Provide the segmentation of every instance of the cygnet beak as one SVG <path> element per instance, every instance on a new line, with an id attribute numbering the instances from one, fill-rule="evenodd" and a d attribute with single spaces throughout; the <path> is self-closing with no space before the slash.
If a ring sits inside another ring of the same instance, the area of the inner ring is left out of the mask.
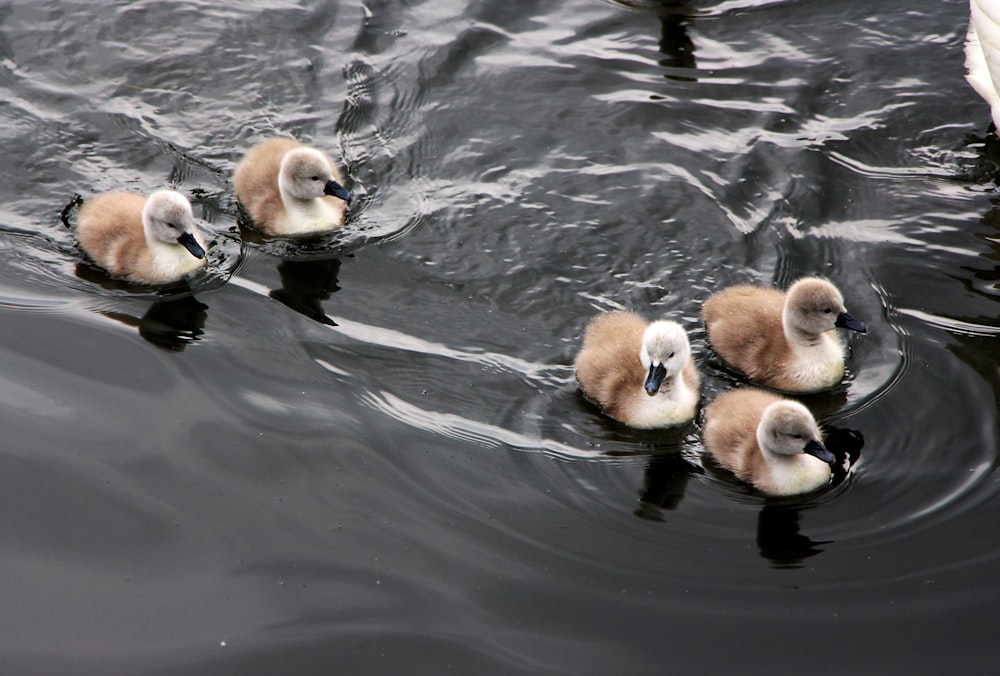
<path id="1" fill-rule="evenodd" d="M 332 180 L 328 180 L 325 185 L 324 190 L 325 194 L 337 197 L 349 203 L 352 198 L 352 194 L 337 182 Z"/>
<path id="2" fill-rule="evenodd" d="M 644 386 L 646 393 L 650 396 L 655 396 L 666 375 L 666 367 L 662 364 L 651 365 Z"/>
<path id="3" fill-rule="evenodd" d="M 815 440 L 810 440 L 802 451 L 805 453 L 811 455 L 829 464 L 832 464 L 836 461 L 834 455 L 829 451 L 819 442 Z"/>
<path id="4" fill-rule="evenodd" d="M 177 242 L 183 246 L 195 257 L 202 260 L 205 256 L 205 251 L 191 233 L 185 232 L 178 237 Z"/>
<path id="5" fill-rule="evenodd" d="M 845 311 L 840 313 L 837 317 L 834 325 L 839 328 L 845 328 L 862 333 L 866 333 L 866 327 L 864 323 L 853 318 L 850 314 Z"/>

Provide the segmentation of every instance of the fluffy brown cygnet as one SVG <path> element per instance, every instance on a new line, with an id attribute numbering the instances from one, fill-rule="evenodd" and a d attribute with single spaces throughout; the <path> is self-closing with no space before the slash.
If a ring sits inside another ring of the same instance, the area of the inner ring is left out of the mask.
<path id="1" fill-rule="evenodd" d="M 324 153 L 290 138 L 272 138 L 253 147 L 236 168 L 233 180 L 237 198 L 257 229 L 269 235 L 290 236 L 330 230 L 343 224 L 347 205 L 352 194 L 344 188 L 336 164 Z"/>
<path id="2" fill-rule="evenodd" d="M 842 295 L 832 284 L 822 279 L 810 277 L 798 280 L 784 293 L 778 290 L 747 285 L 727 288 L 705 300 L 702 311 L 710 344 L 720 358 L 758 384 L 786 392 L 807 393 L 828 389 L 839 383 L 844 374 L 844 345 L 835 328 L 845 328 L 860 332 L 866 332 L 865 325 L 846 312 Z"/>
<path id="3" fill-rule="evenodd" d="M 82 206 L 78 218 L 77 236 L 81 247 L 92 260 L 114 277 L 135 282 L 154 284 L 174 282 L 206 265 L 205 245 L 195 224 L 190 203 L 182 194 L 171 190 L 162 190 L 153 193 L 147 198 L 137 194 L 121 192 L 104 193 L 88 201 Z"/>
<path id="4" fill-rule="evenodd" d="M 777 496 L 801 494 L 815 490 L 829 483 L 832 474 L 830 465 L 835 458 L 824 446 L 820 431 L 811 413 L 802 404 L 756 388 L 739 388 L 722 393 L 706 407 L 703 435 L 705 449 L 720 465 L 764 493 Z"/>
<path id="5" fill-rule="evenodd" d="M 585 396 L 599 406 L 609 416 L 632 427 L 645 429 L 674 426 L 694 419 L 699 398 L 699 376 L 692 361 L 688 337 L 680 325 L 671 321 L 648 322 L 632 312 L 611 312 L 594 317 L 587 326 L 582 346 L 575 362 L 577 380 Z"/>

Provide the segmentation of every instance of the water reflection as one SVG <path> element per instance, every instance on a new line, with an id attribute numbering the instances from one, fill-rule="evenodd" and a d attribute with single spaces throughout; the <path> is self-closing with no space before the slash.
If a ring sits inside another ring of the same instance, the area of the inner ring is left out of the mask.
<path id="1" fill-rule="evenodd" d="M 341 263 L 339 259 L 316 259 L 314 260 L 284 260 L 277 267 L 282 286 L 270 292 L 270 297 L 280 302 L 291 309 L 309 318 L 326 325 L 335 326 L 336 324 L 326 313 L 323 307 L 323 301 L 328 300 L 333 293 L 339 290 L 338 280 Z"/>
<path id="2" fill-rule="evenodd" d="M 100 314 L 129 326 L 136 327 L 140 336 L 152 344 L 167 351 L 178 352 L 182 351 L 190 344 L 197 341 L 203 333 L 209 307 L 192 296 L 186 296 L 181 298 L 153 302 L 146 312 L 140 317 L 120 312 L 105 311 Z"/>
<path id="3" fill-rule="evenodd" d="M 798 567 L 803 560 L 825 551 L 817 545 L 828 544 L 832 541 L 815 541 L 800 533 L 800 512 L 798 508 L 784 504 L 769 504 L 764 505 L 758 516 L 757 533 L 756 541 L 760 556 L 768 560 L 776 567 Z"/>
<path id="4" fill-rule="evenodd" d="M 665 56 L 658 62 L 662 66 L 668 68 L 682 69 L 694 74 L 697 66 L 694 51 L 694 45 L 688 33 L 688 26 L 690 18 L 688 2 L 664 2 L 660 15 L 661 31 L 659 45 L 659 50 Z M 681 75 L 666 73 L 664 77 L 675 80 L 693 82 L 698 80 L 694 75 Z"/>
<path id="5" fill-rule="evenodd" d="M 660 24 L 659 50 L 664 56 L 658 63 L 665 68 L 689 71 L 683 75 L 668 72 L 663 76 L 668 79 L 691 82 L 698 81 L 694 74 L 697 65 L 694 50 L 694 45 L 688 33 L 689 20 L 694 13 L 687 0 L 615 0 L 620 4 L 630 8 L 659 14 Z"/>
<path id="6" fill-rule="evenodd" d="M 71 214 L 76 211 L 83 205 L 83 196 L 77 193 L 74 193 L 70 200 L 64 206 L 60 213 L 60 220 L 65 227 L 70 230 L 74 229 L 71 219 Z"/>
<path id="7" fill-rule="evenodd" d="M 1000 183 L 1000 138 L 997 137 L 995 124 L 991 123 L 986 131 L 985 136 L 980 136 L 976 134 L 970 134 L 965 140 L 966 145 L 972 147 L 979 146 L 976 161 L 968 166 L 959 174 L 959 178 L 976 184 Z"/>
<path id="8" fill-rule="evenodd" d="M 170 297 L 154 301 L 141 317 L 125 312 L 105 310 L 97 311 L 102 315 L 130 327 L 137 328 L 140 336 L 149 342 L 165 350 L 176 352 L 182 351 L 190 344 L 197 341 L 204 333 L 204 327 L 207 317 L 208 306 L 193 297 L 190 285 L 184 280 L 172 284 L 150 287 L 112 278 L 106 271 L 87 262 L 79 262 L 75 271 L 77 277 L 111 291 L 134 291 L 145 288 Z"/>
<path id="9" fill-rule="evenodd" d="M 836 462 L 832 467 L 832 486 L 837 486 L 847 479 L 852 469 L 858 462 L 864 443 L 864 436 L 858 431 L 853 429 L 823 426 L 824 441 L 828 449 L 836 458 Z"/>
<path id="10" fill-rule="evenodd" d="M 664 522 L 663 510 L 675 511 L 684 496 L 692 468 L 680 453 L 664 453 L 652 455 L 644 474 L 644 484 L 640 494 L 640 503 L 633 513 L 638 517 L 646 520 Z"/>
<path id="11" fill-rule="evenodd" d="M 966 310 L 964 320 L 987 327 L 995 325 L 995 314 L 992 305 L 1000 299 L 1000 270 L 997 265 L 1000 261 L 1000 207 L 995 206 L 980 217 L 980 223 L 986 227 L 984 231 L 975 233 L 976 238 L 983 242 L 983 249 L 972 263 L 960 266 L 962 270 L 971 273 L 971 276 L 954 276 L 962 284 L 967 294 L 976 296 L 987 301 L 978 316 L 970 317 Z M 993 140 L 995 157 L 990 161 L 995 182 L 1000 183 L 1000 140 Z M 989 139 L 986 147 L 990 146 Z"/>

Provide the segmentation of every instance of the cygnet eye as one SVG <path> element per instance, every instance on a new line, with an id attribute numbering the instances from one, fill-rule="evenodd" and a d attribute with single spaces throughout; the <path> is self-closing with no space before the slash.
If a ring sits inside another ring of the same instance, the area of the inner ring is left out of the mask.
<path id="1" fill-rule="evenodd" d="M 320 176 L 316 175 L 312 175 L 314 176 L 311 176 L 311 180 L 315 181 L 319 181 L 320 180 Z"/>
<path id="2" fill-rule="evenodd" d="M 796 433 L 796 434 L 789 435 L 791 436 L 795 439 L 802 439 L 804 438 L 802 434 L 800 434 Z"/>
<path id="3" fill-rule="evenodd" d="M 823 311 L 826 314 L 830 314 L 832 311 L 832 309 L 828 307 L 829 308 L 824 308 Z"/>
<path id="4" fill-rule="evenodd" d="M 176 225 L 175 224 L 171 222 L 167 222 L 167 224 L 166 225 L 172 229 L 176 229 Z"/>
<path id="5" fill-rule="evenodd" d="M 668 359 L 672 359 L 675 355 L 675 352 L 671 352 L 668 356 Z"/>

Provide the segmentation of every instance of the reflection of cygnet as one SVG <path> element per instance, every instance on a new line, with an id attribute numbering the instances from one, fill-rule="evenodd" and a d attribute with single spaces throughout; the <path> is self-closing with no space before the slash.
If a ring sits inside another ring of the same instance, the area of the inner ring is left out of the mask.
<path id="1" fill-rule="evenodd" d="M 195 225 L 190 203 L 183 195 L 170 189 L 153 192 L 148 198 L 136 194 L 116 192 L 102 194 L 85 203 L 79 212 L 77 234 L 82 249 L 97 264 L 114 277 L 136 282 L 155 284 L 173 282 L 206 265 L 205 245 Z"/>
<path id="2" fill-rule="evenodd" d="M 682 327 L 672 321 L 659 321 L 649 324 L 636 314 L 629 312 L 613 312 L 596 316 L 587 327 L 582 346 L 575 363 L 577 380 L 585 396 L 599 405 L 607 415 L 632 427 L 647 429 L 676 425 L 693 420 L 697 409 L 699 377 L 692 361 L 689 341 Z"/>
<path id="3" fill-rule="evenodd" d="M 259 144 L 251 149 L 237 167 L 233 179 L 237 198 L 258 230 L 271 235 L 295 235 L 330 230 L 343 224 L 347 204 L 351 199 L 351 193 L 342 186 L 342 180 L 335 164 L 327 155 L 292 139 L 274 138 Z"/>
<path id="4" fill-rule="evenodd" d="M 811 412 L 800 403 L 754 388 L 740 388 L 722 393 L 706 408 L 703 438 L 706 451 L 722 466 L 763 492 L 772 495 L 791 495 L 809 492 L 828 484 L 831 477 L 830 463 L 834 462 L 834 456 L 823 446 L 821 434 Z"/>
<path id="5" fill-rule="evenodd" d="M 967 80 L 978 94 L 990 105 L 992 118 L 996 127 L 1000 131 L 1000 95 L 997 90 L 997 83 L 1000 78 L 1000 7 L 997 3 L 980 0 L 973 0 L 970 4 L 970 23 L 965 45 Z"/>
<path id="6" fill-rule="evenodd" d="M 847 313 L 840 293 L 830 282 L 817 278 L 803 278 L 794 283 L 786 293 L 773 289 L 746 285 L 727 288 L 706 300 L 703 306 L 703 315 L 710 345 L 720 358 L 755 382 L 779 390 L 804 393 L 828 389 L 839 383 L 844 374 L 844 345 L 834 329 L 843 328 L 865 333 L 865 325 Z"/>

